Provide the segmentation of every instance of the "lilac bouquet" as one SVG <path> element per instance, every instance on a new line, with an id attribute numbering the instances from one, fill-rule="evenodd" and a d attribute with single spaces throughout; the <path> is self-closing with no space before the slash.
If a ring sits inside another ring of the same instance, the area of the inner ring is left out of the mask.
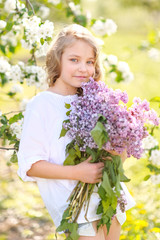
<path id="1" fill-rule="evenodd" d="M 91 154 L 92 158 L 91 162 L 96 162 L 103 161 L 105 165 L 103 173 L 103 178 L 101 184 L 97 186 L 99 195 L 101 200 L 97 209 L 97 214 L 102 214 L 98 226 L 106 224 L 108 231 L 110 227 L 112 218 L 116 213 L 117 204 L 119 204 L 122 212 L 125 211 L 124 204 L 124 200 L 121 196 L 121 187 L 120 182 L 130 181 L 124 174 L 120 155 L 125 151 L 128 157 L 132 156 L 138 159 L 140 158 L 143 152 L 142 141 L 148 134 L 145 124 L 151 123 L 155 125 L 159 125 L 159 120 L 155 111 L 149 108 L 149 103 L 138 98 L 134 98 L 132 106 L 127 109 L 126 103 L 128 102 L 128 97 L 127 93 L 120 90 L 114 90 L 107 87 L 104 82 L 97 82 L 91 77 L 90 81 L 82 85 L 83 92 L 82 96 L 77 97 L 71 104 L 66 104 L 68 119 L 63 122 L 63 127 L 61 133 L 61 137 L 66 134 L 73 140 L 67 145 L 66 149 L 67 157 L 64 163 L 66 165 L 74 165 L 86 160 Z M 61 223 L 57 230 L 58 231 L 69 230 L 70 234 L 66 239 L 78 239 L 77 229 L 78 225 L 76 221 L 83 206 L 86 210 L 85 218 L 87 219 L 87 212 L 91 195 L 96 185 L 78 182 L 70 196 L 69 200 L 70 202 L 68 207 L 64 213 Z M 110 154 L 113 150 L 117 155 Z"/>

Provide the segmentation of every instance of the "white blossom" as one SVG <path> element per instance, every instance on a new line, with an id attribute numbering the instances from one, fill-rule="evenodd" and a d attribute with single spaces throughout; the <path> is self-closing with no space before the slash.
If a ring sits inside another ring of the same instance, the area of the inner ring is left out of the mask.
<path id="1" fill-rule="evenodd" d="M 56 5 L 60 3 L 62 1 L 60 0 L 48 0 L 48 2 L 53 4 Z"/>
<path id="2" fill-rule="evenodd" d="M 113 72 L 112 71 L 109 75 L 109 79 L 112 84 L 115 84 L 116 83 L 117 73 Z"/>
<path id="3" fill-rule="evenodd" d="M 109 19 L 107 19 L 105 25 L 107 35 L 109 36 L 113 34 L 117 31 L 117 26 L 113 20 Z"/>
<path id="4" fill-rule="evenodd" d="M 128 72 L 129 71 L 129 67 L 128 63 L 127 63 L 123 61 L 119 61 L 117 67 L 118 70 L 122 72 Z"/>
<path id="5" fill-rule="evenodd" d="M 50 13 L 50 9 L 49 8 L 45 6 L 41 6 L 39 10 L 39 13 L 41 17 L 41 18 L 45 19 L 44 18 L 48 17 L 48 16 Z"/>
<path id="6" fill-rule="evenodd" d="M 110 65 L 106 59 L 105 59 L 103 63 L 104 63 L 104 67 L 107 69 L 111 68 L 110 67 Z"/>
<path id="7" fill-rule="evenodd" d="M 36 86 L 38 88 L 42 89 L 46 89 L 47 85 L 46 80 L 46 74 L 45 70 L 41 67 L 37 66 L 27 66 L 25 69 L 26 73 L 27 73 L 31 76 L 26 77 L 26 82 L 28 86 Z"/>
<path id="8" fill-rule="evenodd" d="M 146 150 L 149 150 L 155 147 L 156 146 L 158 146 L 158 142 L 153 136 L 149 134 L 146 138 L 143 139 L 142 144 L 142 148 Z"/>
<path id="9" fill-rule="evenodd" d="M 48 20 L 47 20 L 42 24 L 41 25 L 39 31 L 40 31 L 39 34 L 40 34 L 40 38 L 44 38 L 45 39 L 47 37 L 51 37 L 52 39 L 54 28 L 53 22 L 51 22 Z"/>
<path id="10" fill-rule="evenodd" d="M 20 106 L 20 110 L 23 111 L 26 109 L 27 104 L 29 101 L 30 100 L 25 98 L 21 101 Z"/>
<path id="11" fill-rule="evenodd" d="M 25 18 L 22 23 L 25 29 L 25 34 L 26 40 L 22 39 L 21 41 L 22 47 L 23 47 L 30 50 L 33 48 L 33 44 L 35 43 L 37 44 L 37 48 L 40 49 L 43 45 L 41 44 L 40 39 L 43 38 L 44 40 L 49 37 L 52 38 L 52 37 L 54 30 L 54 24 L 48 20 L 42 23 L 40 18 L 34 16 L 30 18 Z"/>
<path id="12" fill-rule="evenodd" d="M 2 111 L 0 111 L 0 118 L 2 115 Z"/>
<path id="13" fill-rule="evenodd" d="M 22 129 L 23 119 L 21 119 L 16 122 L 11 124 L 10 127 L 13 135 L 17 135 L 16 136 L 19 140 L 21 137 Z"/>
<path id="14" fill-rule="evenodd" d="M 13 84 L 10 90 L 10 92 L 15 93 L 22 93 L 23 91 L 23 87 L 18 84 L 14 84 L 14 86 Z"/>
<path id="15" fill-rule="evenodd" d="M 147 49 L 149 46 L 149 42 L 145 40 L 143 40 L 141 44 L 141 47 L 145 49 Z"/>
<path id="16" fill-rule="evenodd" d="M 19 61 L 17 65 L 21 68 L 24 69 L 25 65 L 24 62 L 20 61 Z"/>
<path id="17" fill-rule="evenodd" d="M 27 42 L 23 39 L 21 39 L 21 43 L 22 47 L 26 49 L 31 50 L 33 47 L 31 43 Z"/>
<path id="18" fill-rule="evenodd" d="M 70 2 L 69 5 L 69 6 L 75 15 L 81 15 L 81 9 L 79 4 L 75 5 L 75 3 L 74 2 Z"/>
<path id="19" fill-rule="evenodd" d="M 0 29 L 1 29 L 5 28 L 7 23 L 5 21 L 1 20 L 0 21 Z"/>
<path id="20" fill-rule="evenodd" d="M 95 39 L 96 43 L 100 46 L 104 45 L 104 41 L 102 39 L 98 38 L 95 37 Z"/>
<path id="21" fill-rule="evenodd" d="M 0 57 L 0 73 L 8 73 L 6 72 L 10 71 L 11 66 L 10 65 L 7 60 L 6 60 L 2 57 Z"/>
<path id="22" fill-rule="evenodd" d="M 113 20 L 109 19 L 108 19 L 104 21 L 99 20 L 95 21 L 95 22 L 92 27 L 92 29 L 95 33 L 96 34 L 102 36 L 106 35 L 107 34 L 109 36 L 116 32 L 117 30 L 117 26 Z"/>
<path id="23" fill-rule="evenodd" d="M 160 166 L 160 150 L 154 149 L 156 150 L 153 150 L 151 151 L 151 155 L 149 159 L 154 165 Z"/>
<path id="24" fill-rule="evenodd" d="M 26 7 L 25 6 L 25 5 L 20 3 L 18 0 L 6 0 L 4 6 L 4 10 L 9 13 L 14 12 L 16 8 L 16 1 L 17 3 L 17 7 L 19 10 Z"/>
<path id="25" fill-rule="evenodd" d="M 123 82 L 127 83 L 131 82 L 134 78 L 133 72 L 132 74 L 130 71 L 130 69 L 128 63 L 127 63 L 123 61 L 119 61 L 117 65 L 117 69 L 121 72 L 122 72 Z"/>
<path id="26" fill-rule="evenodd" d="M 121 82 L 122 80 L 124 83 L 128 83 L 130 82 L 134 79 L 134 75 L 133 74 L 130 70 L 129 66 L 126 62 L 122 61 L 118 61 L 118 60 L 117 56 L 113 55 L 106 55 L 105 59 L 104 60 L 104 65 L 107 70 L 108 70 L 109 74 L 110 80 L 113 84 L 117 83 L 116 79 L 117 77 L 117 73 L 114 72 L 116 71 L 112 71 L 113 69 L 113 65 L 114 67 L 114 68 L 120 72 L 121 72 L 122 78 Z"/>
<path id="27" fill-rule="evenodd" d="M 21 82 L 24 77 L 24 75 L 22 71 L 21 70 L 20 66 L 18 65 L 13 65 L 15 66 L 11 66 L 10 71 L 8 75 L 8 78 L 13 82 Z"/>
<path id="28" fill-rule="evenodd" d="M 15 150 L 7 150 L 9 151 L 5 151 L 4 156 L 5 160 L 8 160 L 6 161 L 10 160 L 12 155 L 13 155 L 14 151 Z"/>
<path id="29" fill-rule="evenodd" d="M 152 175 L 150 178 L 153 184 L 160 184 L 160 175 Z"/>
<path id="30" fill-rule="evenodd" d="M 93 31 L 94 31 L 96 35 L 98 35 L 102 36 L 106 34 L 106 31 L 104 27 L 104 23 L 100 20 L 97 20 L 93 25 L 92 27 L 91 27 Z"/>
<path id="31" fill-rule="evenodd" d="M 107 55 L 107 60 L 110 66 L 111 65 L 117 65 L 118 61 L 118 60 L 117 56 L 113 55 Z"/>
<path id="32" fill-rule="evenodd" d="M 7 43 L 9 43 L 13 46 L 17 46 L 18 38 L 19 40 L 21 33 L 22 35 L 22 29 L 21 25 L 14 25 L 12 28 L 12 30 L 5 34 L 1 36 L 1 40 L 3 45 L 7 45 Z"/>
<path id="33" fill-rule="evenodd" d="M 151 48 L 148 52 L 148 56 L 153 60 L 158 61 L 160 60 L 160 51 L 159 50 L 155 48 Z"/>
<path id="34" fill-rule="evenodd" d="M 44 44 L 40 46 L 38 50 L 35 51 L 35 55 L 38 59 L 38 57 L 46 56 L 47 53 L 50 45 L 46 42 L 44 42 Z"/>
<path id="35" fill-rule="evenodd" d="M 134 78 L 133 72 L 132 74 L 129 70 L 128 72 L 124 72 L 123 71 L 122 76 L 124 80 L 123 81 L 124 83 L 128 83 L 132 81 Z"/>

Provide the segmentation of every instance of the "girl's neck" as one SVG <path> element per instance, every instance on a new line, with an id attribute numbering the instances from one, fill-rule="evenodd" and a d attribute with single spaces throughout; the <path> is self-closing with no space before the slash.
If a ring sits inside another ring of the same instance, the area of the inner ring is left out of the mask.
<path id="1" fill-rule="evenodd" d="M 60 83 L 61 82 L 56 81 L 53 86 L 49 87 L 48 91 L 54 92 L 54 93 L 65 96 L 70 95 L 75 95 L 77 92 L 77 88 L 76 88 L 69 86 L 65 86 Z"/>

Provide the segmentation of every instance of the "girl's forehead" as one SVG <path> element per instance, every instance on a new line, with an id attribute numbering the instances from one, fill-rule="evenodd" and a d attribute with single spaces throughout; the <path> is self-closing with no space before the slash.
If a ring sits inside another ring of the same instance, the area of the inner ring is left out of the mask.
<path id="1" fill-rule="evenodd" d="M 77 54 L 75 53 L 84 54 L 84 52 L 87 56 L 88 54 L 94 56 L 94 50 L 92 46 L 87 42 L 82 40 L 77 40 L 75 41 L 71 44 L 72 45 L 66 46 L 66 47 L 63 52 L 63 53 L 70 54 Z"/>

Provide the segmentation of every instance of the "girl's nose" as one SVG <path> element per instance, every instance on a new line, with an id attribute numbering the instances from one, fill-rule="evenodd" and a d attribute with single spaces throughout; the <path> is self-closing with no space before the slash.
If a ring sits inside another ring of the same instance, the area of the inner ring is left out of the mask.
<path id="1" fill-rule="evenodd" d="M 85 63 L 80 63 L 79 67 L 79 71 L 83 71 L 83 72 L 87 70 L 87 67 Z"/>

